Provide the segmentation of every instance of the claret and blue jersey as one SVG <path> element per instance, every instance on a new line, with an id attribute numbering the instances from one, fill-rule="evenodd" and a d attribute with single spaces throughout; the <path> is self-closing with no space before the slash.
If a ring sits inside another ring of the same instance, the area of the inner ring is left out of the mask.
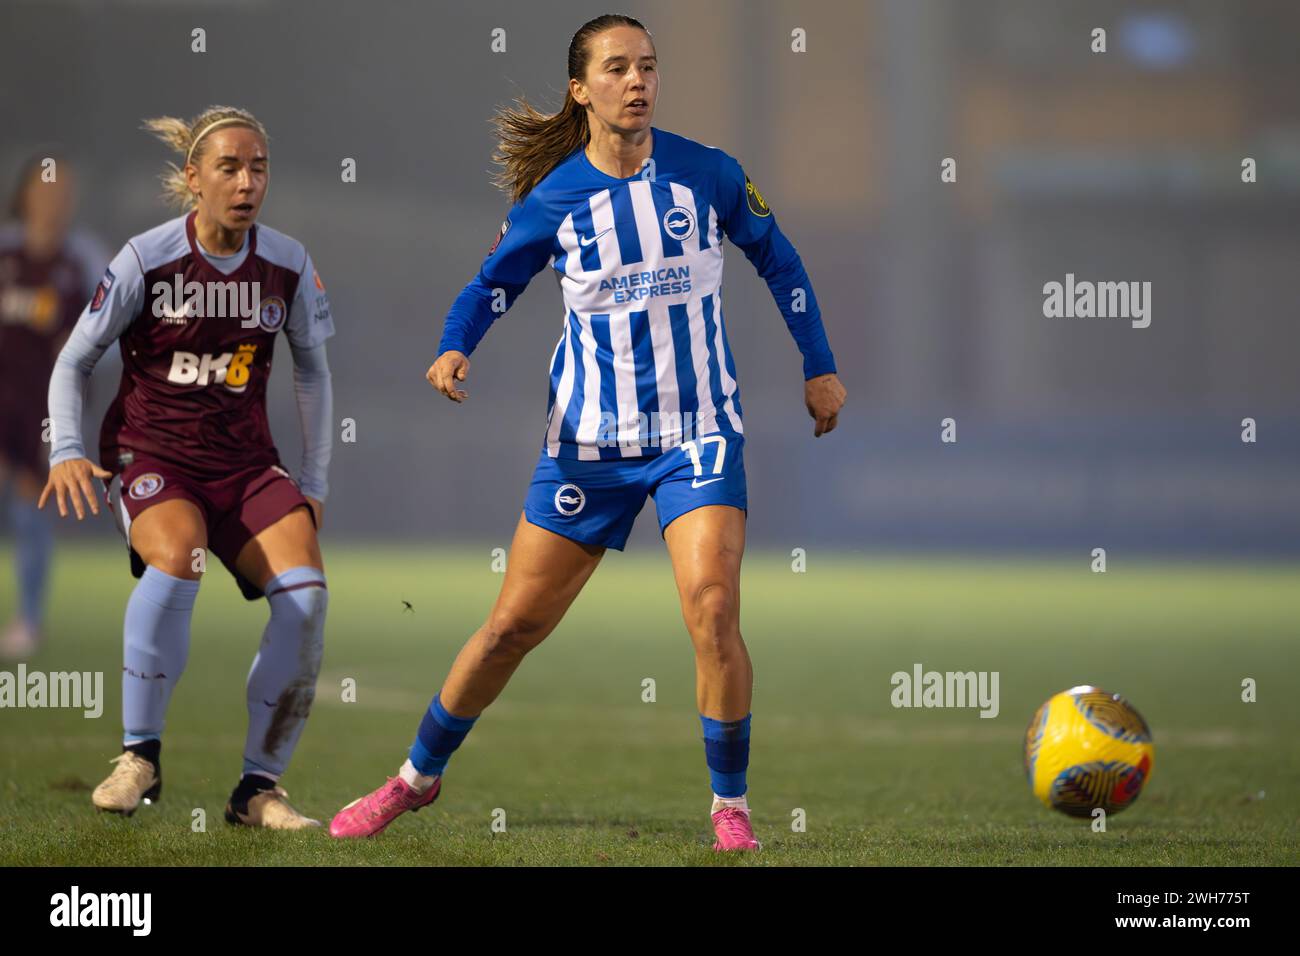
<path id="1" fill-rule="evenodd" d="M 458 296 L 447 317 L 438 353 L 453 349 L 469 355 L 497 317 L 509 308 L 536 274 L 549 264 L 561 289 L 564 305 L 562 330 L 551 357 L 545 453 L 553 458 L 604 460 L 651 456 L 706 434 L 744 434 L 736 369 L 722 317 L 723 235 L 742 249 L 766 282 L 802 354 L 805 379 L 836 371 L 816 300 L 799 256 L 778 228 L 772 212 L 737 161 L 723 151 L 659 129 L 652 129 L 652 155 L 641 172 L 621 180 L 595 169 L 581 148 L 560 163 L 511 211 L 478 274 Z"/>

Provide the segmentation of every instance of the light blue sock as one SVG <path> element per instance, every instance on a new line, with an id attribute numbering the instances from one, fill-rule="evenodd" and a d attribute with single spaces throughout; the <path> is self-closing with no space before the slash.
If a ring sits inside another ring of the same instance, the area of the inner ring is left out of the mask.
<path id="1" fill-rule="evenodd" d="M 329 596 L 323 571 L 310 567 L 296 567 L 277 575 L 264 588 L 271 611 L 258 653 L 249 672 L 247 684 L 248 731 L 242 771 L 278 779 L 287 767 L 310 712 L 323 653 L 323 633 Z"/>
<path id="2" fill-rule="evenodd" d="M 169 699 L 186 665 L 189 649 L 191 617 L 200 581 L 176 578 L 150 565 L 135 587 L 127 604 L 124 629 L 123 702 L 124 744 L 161 738 Z"/>
<path id="3" fill-rule="evenodd" d="M 43 621 L 46 587 L 53 542 L 52 529 L 48 514 L 37 509 L 35 502 L 24 499 L 14 492 L 10 502 L 10 517 L 16 539 L 16 567 L 18 583 L 20 612 L 28 625 L 38 632 Z"/>

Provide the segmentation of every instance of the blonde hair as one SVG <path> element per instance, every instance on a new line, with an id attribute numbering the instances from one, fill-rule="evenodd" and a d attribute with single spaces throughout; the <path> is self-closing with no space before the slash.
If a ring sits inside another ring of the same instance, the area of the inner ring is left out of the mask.
<path id="1" fill-rule="evenodd" d="M 190 189 L 184 169 L 185 165 L 200 162 L 206 150 L 205 137 L 214 129 L 229 126 L 240 126 L 254 130 L 267 142 L 269 137 L 264 127 L 250 112 L 235 107 L 211 106 L 189 121 L 167 116 L 145 120 L 144 127 L 186 159 L 180 167 L 170 161 L 166 171 L 160 176 L 163 186 L 163 198 L 169 204 L 185 209 L 196 205 L 197 198 Z"/>
<path id="2" fill-rule="evenodd" d="M 559 112 L 549 115 L 539 112 L 521 97 L 516 100 L 517 108 L 501 107 L 491 120 L 498 138 L 498 145 L 491 158 L 501 169 L 493 178 L 494 184 L 509 196 L 512 204 L 521 202 L 534 187 L 562 161 L 575 151 L 586 146 L 591 135 L 585 107 L 574 100 L 571 93 L 566 90 L 564 103 Z M 588 21 L 574 35 L 568 49 L 567 65 L 569 78 L 583 81 L 590 58 L 589 40 L 596 35 L 612 27 L 629 26 L 649 33 L 641 22 L 629 16 L 607 14 Z"/>

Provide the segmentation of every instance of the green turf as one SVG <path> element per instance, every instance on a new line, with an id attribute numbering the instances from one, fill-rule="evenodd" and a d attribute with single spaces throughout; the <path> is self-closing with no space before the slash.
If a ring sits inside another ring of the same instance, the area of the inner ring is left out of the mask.
<path id="1" fill-rule="evenodd" d="M 530 657 L 451 763 L 444 795 L 432 809 L 403 817 L 376 840 L 342 843 L 319 832 L 285 835 L 227 827 L 220 813 L 239 770 L 245 720 L 243 683 L 263 625 L 265 605 L 244 603 L 224 569 L 213 569 L 197 600 L 191 658 L 168 719 L 163 800 L 128 819 L 96 814 L 88 798 L 118 748 L 120 621 L 131 583 L 118 547 L 63 548 L 56 557 L 48 648 L 28 666 L 45 670 L 103 670 L 106 712 L 96 721 L 62 710 L 0 710 L 0 864 L 905 864 L 1295 865 L 1300 859 L 1300 590 L 1295 566 L 1129 565 L 1092 575 L 1085 562 L 888 560 L 812 554 L 805 574 L 792 573 L 787 559 L 751 553 L 742 572 L 742 626 L 756 672 L 749 800 L 764 853 L 738 860 L 710 852 L 709 791 L 694 700 L 694 667 L 666 555 L 610 553 L 560 628 Z M 396 771 L 424 708 L 462 642 L 482 620 L 500 584 L 488 548 L 352 550 L 328 548 L 331 599 L 325 663 L 312 718 L 284 785 L 299 808 L 324 818 Z M 1110 819 L 1106 834 L 1042 808 L 1027 791 L 1021 764 L 1022 731 L 1036 706 L 1052 692 L 1086 681 L 1123 693 L 1143 711 L 1157 740 L 1154 778 L 1133 808 Z M 893 709 L 890 675 L 919 661 L 929 670 L 998 670 L 1002 713 L 985 720 L 972 711 Z M 0 609 L 14 606 L 9 549 L 0 562 Z M 1258 703 L 1239 700 L 1244 677 L 1258 680 Z M 341 681 L 357 680 L 357 702 L 341 702 Z M 657 703 L 641 702 L 643 678 L 656 680 Z M 206 810 L 207 832 L 191 830 L 193 809 Z M 807 832 L 791 831 L 795 808 L 806 813 Z M 496 809 L 505 812 L 506 833 L 491 831 Z"/>

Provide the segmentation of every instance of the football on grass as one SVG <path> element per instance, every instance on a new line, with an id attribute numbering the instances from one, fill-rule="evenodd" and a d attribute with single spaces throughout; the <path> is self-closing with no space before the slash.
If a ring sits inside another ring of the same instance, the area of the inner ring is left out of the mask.
<path id="1" fill-rule="evenodd" d="M 1125 698 L 1093 686 L 1079 686 L 1055 694 L 1037 710 L 1026 732 L 1024 759 L 1027 778 L 1034 795 L 1048 807 L 1072 816 L 1091 817 L 1099 807 L 1109 815 L 1127 808 L 1135 801 L 1152 774 L 1154 751 L 1150 729 L 1139 712 Z"/>

